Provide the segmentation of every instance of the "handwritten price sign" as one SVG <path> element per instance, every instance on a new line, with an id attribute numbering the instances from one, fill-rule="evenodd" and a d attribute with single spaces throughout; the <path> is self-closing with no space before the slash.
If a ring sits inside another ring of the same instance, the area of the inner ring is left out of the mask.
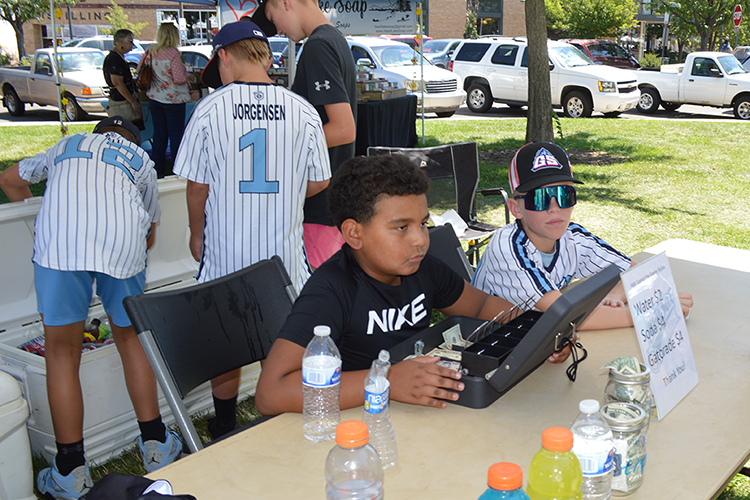
<path id="1" fill-rule="evenodd" d="M 698 382 L 698 376 L 685 322 L 674 281 L 666 254 L 662 253 L 653 257 L 623 273 L 622 277 L 644 362 L 651 369 L 651 388 L 654 395 L 659 421 L 686 396 Z"/>

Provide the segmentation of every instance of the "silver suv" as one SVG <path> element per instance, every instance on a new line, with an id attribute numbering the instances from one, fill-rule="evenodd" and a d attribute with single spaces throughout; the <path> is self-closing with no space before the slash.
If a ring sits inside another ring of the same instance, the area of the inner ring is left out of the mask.
<path id="1" fill-rule="evenodd" d="M 548 41 L 548 51 L 550 63 L 550 81 L 552 104 L 557 107 L 562 107 L 569 117 L 589 117 L 594 110 L 608 117 L 614 117 L 636 106 L 640 96 L 635 72 L 595 64 L 579 50 L 567 43 Z M 494 102 L 503 103 L 515 108 L 528 105 L 528 53 L 526 38 L 493 37 L 468 40 L 463 41 L 456 50 L 449 68 L 462 77 L 467 94 L 467 105 L 472 112 L 481 113 L 488 111 Z"/>

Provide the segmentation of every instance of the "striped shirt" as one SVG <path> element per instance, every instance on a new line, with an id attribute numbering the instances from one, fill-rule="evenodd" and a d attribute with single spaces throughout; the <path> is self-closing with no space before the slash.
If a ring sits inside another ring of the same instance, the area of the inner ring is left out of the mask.
<path id="1" fill-rule="evenodd" d="M 91 271 L 103 273 L 118 279 L 125 279 L 133 276 L 145 269 L 147 257 L 146 238 L 152 222 L 158 222 L 160 215 L 156 174 L 148 154 L 138 146 L 113 131 L 103 134 L 80 134 L 63 138 L 46 152 L 19 162 L 19 175 L 28 182 L 35 183 L 47 178 L 47 186 L 35 224 L 34 254 L 33 261 L 42 267 L 65 271 Z"/>
<path id="2" fill-rule="evenodd" d="M 199 101 L 187 126 L 173 169 L 174 173 L 197 183 L 210 185 L 206 202 L 201 265 L 197 277 L 200 282 L 214 280 L 274 255 L 280 256 L 297 290 L 301 290 L 310 273 L 304 251 L 302 236 L 303 207 L 308 181 L 324 181 L 331 176 L 327 149 L 321 121 L 315 109 L 303 98 L 284 88 L 273 85 L 236 82 L 219 88 Z"/>
<path id="3" fill-rule="evenodd" d="M 563 236 L 557 242 L 552 262 L 546 268 L 543 262 L 542 255 L 527 236 L 520 221 L 520 219 L 499 230 L 491 239 L 481 259 L 472 283 L 476 287 L 486 292 L 503 298 L 514 304 L 520 304 L 530 299 L 528 310 L 545 294 L 550 291 L 563 289 L 576 279 L 590 277 L 611 264 L 616 264 L 623 271 L 630 267 L 630 259 L 577 224 L 571 223 Z"/>

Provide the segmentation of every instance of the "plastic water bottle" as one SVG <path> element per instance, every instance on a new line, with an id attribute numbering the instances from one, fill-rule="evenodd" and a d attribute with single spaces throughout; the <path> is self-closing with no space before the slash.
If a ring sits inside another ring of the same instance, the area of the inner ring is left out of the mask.
<path id="1" fill-rule="evenodd" d="M 542 434 L 542 448 L 534 457 L 529 467 L 527 492 L 531 500 L 581 500 L 582 471 L 577 456 L 571 451 L 573 444 L 573 434 L 571 430 L 563 427 L 549 427 Z"/>
<path id="2" fill-rule="evenodd" d="M 518 465 L 511 463 L 504 462 L 494 464 L 489 468 L 488 475 L 488 488 L 479 498 L 479 500 L 529 500 L 529 496 L 522 490 L 523 478 L 523 473 L 521 469 Z"/>
<path id="3" fill-rule="evenodd" d="M 378 452 L 384 471 L 394 466 L 397 460 L 397 446 L 393 427 L 390 419 L 389 400 L 389 391 L 390 383 L 387 378 L 387 374 L 390 367 L 390 353 L 386 350 L 381 350 L 377 359 L 373 361 L 371 368 L 365 381 L 365 396 L 363 420 L 368 425 L 369 442 Z"/>
<path id="4" fill-rule="evenodd" d="M 314 331 L 314 336 L 306 348 L 303 357 L 302 366 L 303 388 L 303 431 L 305 438 L 313 442 L 321 442 L 336 437 L 336 427 L 340 421 L 339 395 L 341 372 L 341 359 L 339 351 L 330 336 L 330 326 L 315 326 Z"/>
<path id="5" fill-rule="evenodd" d="M 581 400 L 579 407 L 580 413 L 573 422 L 571 428 L 574 436 L 573 451 L 578 458 L 581 465 L 583 475 L 582 492 L 584 500 L 607 500 L 611 499 L 613 469 L 613 456 L 614 444 L 612 431 L 607 423 L 599 413 L 599 401 L 591 399 Z"/>
<path id="6" fill-rule="evenodd" d="M 383 500 L 382 468 L 377 451 L 368 442 L 368 425 L 361 421 L 345 421 L 338 425 L 336 432 L 336 446 L 329 452 L 325 466 L 326 488 L 326 500 Z"/>

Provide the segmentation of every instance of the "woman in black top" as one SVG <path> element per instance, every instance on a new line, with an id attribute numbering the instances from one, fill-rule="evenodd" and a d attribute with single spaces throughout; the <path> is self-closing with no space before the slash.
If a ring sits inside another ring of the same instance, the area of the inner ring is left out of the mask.
<path id="1" fill-rule="evenodd" d="M 114 44 L 113 48 L 104 60 L 103 69 L 105 79 L 110 88 L 108 116 L 120 115 L 135 123 L 143 130 L 141 107 L 133 78 L 129 66 L 123 56 L 133 48 L 133 33 L 123 28 L 115 33 L 113 39 Z"/>

